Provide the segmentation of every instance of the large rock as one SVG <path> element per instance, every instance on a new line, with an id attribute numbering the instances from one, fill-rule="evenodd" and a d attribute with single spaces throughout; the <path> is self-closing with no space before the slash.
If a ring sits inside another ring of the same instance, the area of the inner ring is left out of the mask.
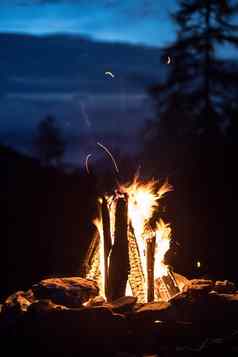
<path id="1" fill-rule="evenodd" d="M 153 322 L 156 321 L 167 321 L 174 320 L 174 316 L 170 315 L 169 310 L 170 312 L 171 303 L 167 302 L 153 302 L 155 303 L 150 303 L 144 304 L 140 307 L 137 310 L 134 315 L 135 320 L 145 320 Z"/>
<path id="2" fill-rule="evenodd" d="M 52 278 L 43 280 L 38 283 L 32 286 L 32 290 L 36 299 L 50 299 L 53 303 L 70 307 L 80 307 L 84 303 L 90 299 L 98 295 L 99 289 L 96 282 L 92 280 L 79 277 L 71 277 L 67 278 Z"/>
<path id="3" fill-rule="evenodd" d="M 137 298 L 132 296 L 126 296 L 119 298 L 111 302 L 111 307 L 112 311 L 119 313 L 128 313 L 132 312 L 134 308 L 137 301 Z"/>
<path id="4" fill-rule="evenodd" d="M 219 293 L 231 294 L 236 292 L 236 287 L 234 283 L 227 280 L 223 281 L 216 281 L 213 288 L 214 290 L 215 291 Z"/>

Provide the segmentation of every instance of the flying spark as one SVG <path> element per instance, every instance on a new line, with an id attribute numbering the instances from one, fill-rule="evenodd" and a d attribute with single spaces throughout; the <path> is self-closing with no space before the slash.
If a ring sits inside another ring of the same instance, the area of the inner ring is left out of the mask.
<path id="1" fill-rule="evenodd" d="M 112 72 L 108 71 L 104 73 L 106 74 L 104 75 L 110 75 L 113 79 L 115 76 Z"/>
<path id="2" fill-rule="evenodd" d="M 89 159 L 92 155 L 93 154 L 88 154 L 86 157 L 85 163 L 85 167 L 88 174 L 90 174 L 90 172 L 88 164 Z"/>
<path id="3" fill-rule="evenodd" d="M 97 142 L 98 147 L 99 146 L 106 151 L 106 152 L 110 157 L 113 162 L 116 172 L 119 173 L 119 170 L 116 162 L 113 156 L 109 150 L 109 149 L 104 146 L 104 145 L 99 142 Z"/>

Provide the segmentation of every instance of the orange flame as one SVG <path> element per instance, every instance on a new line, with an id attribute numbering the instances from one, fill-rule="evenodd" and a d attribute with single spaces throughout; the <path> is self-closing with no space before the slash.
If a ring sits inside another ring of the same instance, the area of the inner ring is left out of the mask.
<path id="1" fill-rule="evenodd" d="M 105 299 L 105 275 L 104 256 L 104 247 L 103 232 L 103 228 L 101 219 L 96 218 L 93 222 L 97 229 L 99 233 L 100 240 L 99 241 L 99 292 L 100 296 L 104 297 Z"/>
<path id="2" fill-rule="evenodd" d="M 171 229 L 169 225 L 170 224 L 165 224 L 161 218 L 160 220 L 156 226 L 156 239 L 155 256 L 155 260 L 154 275 L 155 279 L 164 276 L 162 275 L 167 275 L 168 271 L 167 267 L 164 263 L 164 259 L 165 255 L 169 249 L 170 247 L 171 233 Z"/>
<path id="3" fill-rule="evenodd" d="M 147 286 L 146 275 L 147 270 L 146 251 L 146 239 L 150 237 L 151 234 L 156 236 L 156 240 L 154 276 L 157 278 L 167 273 L 167 269 L 163 262 L 164 257 L 169 248 L 170 237 L 171 235 L 171 230 L 168 224 L 165 224 L 160 218 L 160 221 L 156 223 L 156 229 L 154 233 L 150 227 L 149 222 L 155 212 L 159 207 L 159 200 L 168 192 L 172 190 L 172 186 L 166 181 L 158 190 L 158 181 L 152 180 L 146 183 L 139 182 L 138 174 L 134 179 L 132 184 L 121 186 L 120 190 L 127 193 L 129 198 L 128 205 L 128 213 L 135 235 L 140 255 L 141 263 L 145 279 L 144 291 L 146 291 Z"/>
<path id="4" fill-rule="evenodd" d="M 146 279 L 147 273 L 146 248 L 146 240 L 152 236 L 156 237 L 154 263 L 154 278 L 156 279 L 168 273 L 168 269 L 164 262 L 165 253 L 170 249 L 171 230 L 170 226 L 161 219 L 156 223 L 156 227 L 153 231 L 150 225 L 150 221 L 154 214 L 159 209 L 159 200 L 168 192 L 172 190 L 172 186 L 166 181 L 163 185 L 158 188 L 158 181 L 152 180 L 146 183 L 139 181 L 138 174 L 131 184 L 122 185 L 119 187 L 119 191 L 128 194 L 128 215 L 130 224 L 133 229 L 139 252 L 139 258 L 141 261 L 141 265 L 145 281 L 143 288 L 145 293 L 147 288 L 147 283 Z M 100 235 L 99 252 L 99 261 L 100 277 L 99 281 L 100 295 L 105 297 L 104 274 L 105 274 L 104 259 L 104 253 L 103 230 L 101 219 L 96 219 L 94 223 L 98 230 Z M 113 238 L 115 214 L 115 201 L 113 197 L 108 198 L 112 233 L 112 241 L 113 243 Z M 127 283 L 127 293 L 131 291 L 129 286 Z"/>

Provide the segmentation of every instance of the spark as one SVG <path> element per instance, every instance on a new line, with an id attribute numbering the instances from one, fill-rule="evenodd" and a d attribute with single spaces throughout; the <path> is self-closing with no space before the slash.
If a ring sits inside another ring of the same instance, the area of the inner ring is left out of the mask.
<path id="1" fill-rule="evenodd" d="M 106 70 L 105 75 L 110 75 L 113 79 L 115 76 L 112 72 L 108 71 L 107 71 Z"/>
<path id="2" fill-rule="evenodd" d="M 119 173 L 119 170 L 116 162 L 113 156 L 109 150 L 109 149 L 104 146 L 104 145 L 99 142 L 97 142 L 98 147 L 99 146 L 106 151 L 106 152 L 110 157 L 113 162 L 116 172 Z"/>
<path id="3" fill-rule="evenodd" d="M 90 174 L 90 172 L 88 164 L 89 159 L 92 155 L 93 154 L 88 154 L 86 157 L 85 163 L 85 167 L 88 174 Z"/>

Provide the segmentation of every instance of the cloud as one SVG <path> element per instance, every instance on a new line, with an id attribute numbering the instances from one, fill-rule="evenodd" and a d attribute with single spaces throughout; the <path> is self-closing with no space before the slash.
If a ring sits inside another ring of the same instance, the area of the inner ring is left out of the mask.
<path id="1" fill-rule="evenodd" d="M 136 18 L 157 17 L 163 16 L 167 11 L 167 5 L 170 5 L 174 3 L 174 0 L 167 0 L 166 5 L 163 1 L 145 0 L 129 0 L 131 1 L 125 0 L 68 0 L 13 0 L 12 3 L 18 6 L 23 6 L 23 7 L 39 5 L 56 5 L 54 6 L 63 5 L 70 5 L 68 6 L 77 5 L 81 5 L 85 6 L 89 8 L 93 7 L 97 7 L 99 9 L 114 10 L 125 16 L 130 17 L 132 20 Z M 0 4 L 2 2 L 7 4 L 9 0 L 0 0 Z"/>
<path id="2" fill-rule="evenodd" d="M 173 37 L 171 24 L 169 26 L 167 7 L 171 9 L 175 4 L 175 0 L 166 0 L 166 2 L 151 0 L 44 0 L 4 0 L 0 0 L 0 5 L 4 4 L 2 13 L 0 13 L 0 32 L 20 32 L 40 35 L 51 33 L 62 33 L 79 34 L 100 40 L 128 42 L 131 43 L 145 43 L 156 46 L 163 45 Z"/>

